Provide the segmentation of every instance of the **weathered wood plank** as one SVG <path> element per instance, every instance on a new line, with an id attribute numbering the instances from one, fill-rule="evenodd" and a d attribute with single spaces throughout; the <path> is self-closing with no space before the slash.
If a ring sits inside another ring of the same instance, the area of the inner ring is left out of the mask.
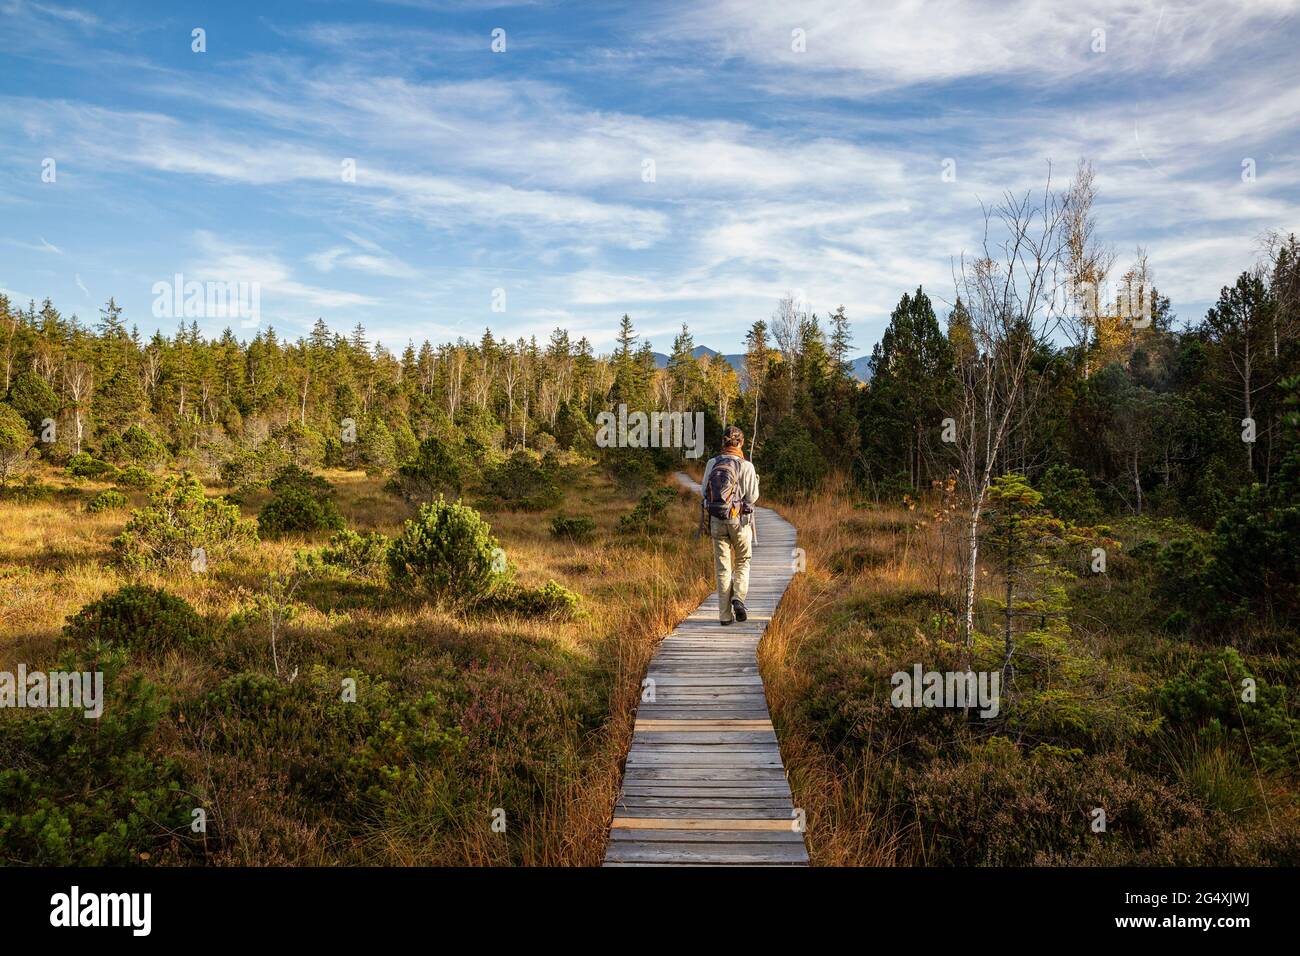
<path id="1" fill-rule="evenodd" d="M 751 720 L 703 719 L 660 720 L 652 719 L 638 719 L 633 727 L 637 731 L 645 731 L 710 732 L 718 730 L 772 730 L 773 726 L 770 720 L 760 719 Z"/>
<path id="2" fill-rule="evenodd" d="M 649 745 L 669 743 L 692 743 L 704 746 L 734 744 L 769 744 L 776 746 L 775 731 L 769 730 L 712 731 L 675 731 L 636 731 L 633 736 L 633 746 L 642 743 Z"/>
<path id="3" fill-rule="evenodd" d="M 803 841 L 802 835 L 792 831 L 720 830 L 690 830 L 658 829 L 653 831 L 625 829 L 611 829 L 610 840 L 619 842 L 660 843 L 682 842 L 687 843 L 721 843 L 744 844 L 771 843 L 792 843 L 802 845 Z"/>
<path id="4" fill-rule="evenodd" d="M 610 828 L 637 830 L 682 829 L 746 830 L 769 831 L 784 830 L 794 832 L 791 819 L 736 817 L 707 817 L 673 816 L 665 814 L 657 817 L 642 817 L 619 815 L 614 817 Z"/>
<path id="5" fill-rule="evenodd" d="M 755 797 L 737 797 L 733 796 L 721 797 L 649 796 L 624 794 L 617 802 L 616 811 L 621 814 L 623 810 L 632 808 L 645 809 L 660 807 L 669 808 L 727 809 L 732 808 L 751 810 L 774 810 L 779 811 L 789 807 L 789 798 L 784 795 Z"/>
<path id="6" fill-rule="evenodd" d="M 778 798 L 785 801 L 788 807 L 791 797 L 791 792 L 788 787 L 771 786 L 767 787 L 725 787 L 670 784 L 663 786 L 634 785 L 625 785 L 620 795 L 620 800 L 632 800 L 643 797 L 654 797 L 672 799 L 687 799 L 698 797 L 709 799 L 720 798 Z"/>
<path id="7" fill-rule="evenodd" d="M 644 766 L 629 768 L 625 774 L 625 780 L 647 781 L 654 780 L 666 781 L 693 780 L 724 782 L 728 785 L 744 785 L 750 782 L 754 783 L 781 782 L 785 781 L 785 773 L 783 768 L 756 768 L 717 767 L 711 768 L 687 767 Z"/>
<path id="8" fill-rule="evenodd" d="M 790 864 L 807 863 L 806 852 L 801 844 L 685 844 L 677 842 L 663 844 L 652 843 L 619 842 L 611 846 L 606 858 L 611 863 L 625 862 L 631 863 L 663 862 L 680 864 L 725 863 L 740 865 L 780 862 Z"/>

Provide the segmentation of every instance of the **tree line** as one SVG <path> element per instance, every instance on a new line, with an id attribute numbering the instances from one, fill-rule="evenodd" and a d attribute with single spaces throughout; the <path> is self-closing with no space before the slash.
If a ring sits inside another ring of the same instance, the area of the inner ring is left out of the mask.
<path id="1" fill-rule="evenodd" d="M 749 329 L 739 369 L 719 355 L 696 358 L 692 331 L 682 326 L 663 369 L 626 314 L 609 355 L 557 328 L 547 341 L 499 338 L 487 329 L 478 341 L 408 344 L 399 354 L 369 340 L 361 324 L 343 336 L 318 319 L 307 336 L 292 341 L 268 327 L 242 341 L 229 329 L 208 339 L 194 321 L 144 339 L 111 298 L 91 326 L 45 302 L 20 308 L 0 295 L 0 478 L 7 480 L 37 455 L 59 465 L 84 454 L 139 464 L 171 463 L 214 475 L 273 451 L 303 466 L 338 465 L 393 471 L 414 458 L 429 436 L 451 436 L 488 454 L 559 447 L 590 451 L 596 414 L 624 404 L 633 409 L 705 412 L 707 444 L 716 450 L 722 428 L 735 422 L 749 434 L 751 453 L 773 489 L 786 495 L 814 492 L 832 476 L 844 477 L 875 500 L 899 498 L 956 479 L 969 509 L 969 584 L 973 585 L 981 511 L 994 478 L 1012 473 L 1080 492 L 1083 508 L 1110 514 L 1176 515 L 1211 529 L 1237 497 L 1255 484 L 1268 488 L 1283 471 L 1294 429 L 1287 424 L 1287 386 L 1300 371 L 1300 248 L 1294 235 L 1264 237 L 1257 266 L 1235 277 L 1204 316 L 1179 323 L 1141 250 L 1124 273 L 1115 276 L 1115 255 L 1097 236 L 1093 169 L 1082 161 L 1067 189 L 1013 196 L 987 211 L 984 245 L 957 265 L 957 287 L 941 323 L 934 295 L 921 287 L 903 294 L 870 358 L 868 385 L 852 375 L 850 320 L 843 307 L 819 317 L 788 296 Z"/>

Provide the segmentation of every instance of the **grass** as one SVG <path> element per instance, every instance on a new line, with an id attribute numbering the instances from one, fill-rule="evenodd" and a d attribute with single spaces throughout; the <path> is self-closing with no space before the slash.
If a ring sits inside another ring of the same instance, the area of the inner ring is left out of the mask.
<path id="1" fill-rule="evenodd" d="M 1050 669 L 1004 697 L 1004 714 L 994 723 L 965 719 L 959 711 L 892 708 L 889 675 L 921 663 L 928 669 L 964 669 L 957 563 L 960 516 L 935 495 L 907 504 L 864 505 L 844 486 L 775 507 L 798 528 L 807 571 L 795 577 L 759 649 L 760 664 L 795 802 L 808 813 L 807 841 L 813 865 L 1288 864 L 1300 859 L 1300 806 L 1294 773 L 1259 774 L 1245 748 L 1165 725 L 1154 700 L 1160 685 L 1204 649 L 1165 631 L 1151 566 L 1126 554 L 1141 542 L 1184 533 L 1176 523 L 1119 522 L 1112 532 L 1124 545 L 1105 576 L 1080 575 L 1069 584 L 1069 632 Z M 996 570 L 981 569 L 977 631 L 992 635 L 996 629 Z M 1256 672 L 1286 683 L 1295 659 L 1269 651 L 1251 658 Z M 1089 829 L 1090 811 L 1105 807 L 1111 826 L 1101 837 Z M 1246 647 L 1276 647 L 1245 633 L 1231 638 Z"/>
<path id="2" fill-rule="evenodd" d="M 618 519 L 635 505 L 590 465 L 576 465 L 559 508 L 537 513 L 483 512 L 525 586 L 553 580 L 582 595 L 584 613 L 569 622 L 441 609 L 392 593 L 383 582 L 337 576 L 302 581 L 293 596 L 300 608 L 277 641 L 283 673 L 298 675 L 282 702 L 285 727 L 265 712 L 244 713 L 237 704 L 212 705 L 235 674 L 271 675 L 270 638 L 265 624 L 240 617 L 272 574 L 292 567 L 295 549 L 325 543 L 327 533 L 267 541 L 204 574 L 146 574 L 140 580 L 178 593 L 214 623 L 215 640 L 204 652 L 171 652 L 126 664 L 161 688 L 169 704 L 150 745 L 181 764 L 196 805 L 206 809 L 210 827 L 202 839 L 176 833 L 152 861 L 269 865 L 387 864 L 476 865 L 487 864 L 591 865 L 599 862 L 618 787 L 621 759 L 630 742 L 637 689 L 655 641 L 698 603 L 709 586 L 708 554 L 693 545 L 694 510 L 682 503 L 669 508 L 666 533 L 629 539 L 616 533 Z M 87 513 L 84 504 L 106 485 L 47 472 L 42 482 L 70 490 L 48 501 L 0 501 L 0 669 L 49 667 L 63 649 L 62 626 L 69 614 L 131 580 L 112 564 L 110 544 L 130 510 Z M 351 529 L 395 535 L 414 509 L 383 489 L 383 480 L 358 472 L 328 471 L 340 510 Z M 557 541 L 548 530 L 555 514 L 587 515 L 597 526 L 590 542 Z M 340 710 L 333 702 L 342 678 L 358 679 L 360 710 Z M 428 700 L 424 714 L 404 732 L 388 726 L 401 709 Z M 251 495 L 240 506 L 253 518 L 265 496 Z M 436 732 L 447 737 L 415 747 L 410 738 Z M 131 491 L 133 507 L 145 494 Z"/>
<path id="3" fill-rule="evenodd" d="M 293 597 L 299 608 L 276 642 L 286 680 L 275 680 L 266 623 L 243 615 L 273 574 L 291 568 L 296 549 L 323 544 L 327 533 L 267 541 L 204 574 L 150 574 L 142 579 L 184 597 L 213 624 L 213 640 L 202 648 L 132 657 L 124 666 L 158 686 L 168 702 L 146 746 L 152 759 L 176 761 L 184 784 L 179 796 L 208 812 L 209 832 L 196 837 L 177 827 L 156 833 L 146 851 L 151 862 L 274 865 L 595 865 L 601 859 L 643 674 L 657 640 L 698 604 L 710 587 L 709 555 L 693 538 L 697 512 L 684 498 L 670 506 L 662 532 L 628 536 L 617 529 L 636 502 L 589 465 L 571 465 L 560 506 L 540 512 L 484 511 L 524 586 L 556 581 L 583 596 L 583 615 L 564 621 L 442 608 L 392 592 L 383 581 L 332 574 L 302 580 Z M 1166 726 L 1155 702 L 1161 685 L 1217 641 L 1235 643 L 1260 677 L 1294 688 L 1297 664 L 1286 634 L 1171 634 L 1150 559 L 1153 545 L 1188 532 L 1174 521 L 1119 520 L 1110 531 L 1120 543 L 1105 576 L 1080 575 L 1069 583 L 1068 635 L 1005 701 L 1001 719 L 986 723 L 950 710 L 891 708 L 889 676 L 916 663 L 944 671 L 968 666 L 958 624 L 958 515 L 941 499 L 868 506 L 844 486 L 776 507 L 796 525 L 806 557 L 758 651 L 796 805 L 807 813 L 809 848 L 814 865 L 1277 864 L 1300 862 L 1300 809 L 1294 772 L 1261 772 L 1240 739 Z M 67 616 L 130 580 L 112 565 L 110 544 L 130 510 L 86 511 L 86 503 L 105 485 L 42 474 L 50 493 L 0 501 L 0 669 L 50 666 L 66 649 L 61 629 Z M 349 528 L 395 535 L 414 510 L 362 472 L 326 471 Z M 997 572 L 981 573 L 979 631 L 996 632 Z M 555 538 L 550 524 L 558 516 L 588 516 L 596 527 L 589 541 Z M 1107 810 L 1110 829 L 1099 837 L 1088 825 L 1095 807 Z M 356 681 L 357 703 L 338 703 L 345 680 Z M 265 493 L 247 496 L 242 512 L 255 516 Z M 976 666 L 996 648 L 981 638 Z"/>

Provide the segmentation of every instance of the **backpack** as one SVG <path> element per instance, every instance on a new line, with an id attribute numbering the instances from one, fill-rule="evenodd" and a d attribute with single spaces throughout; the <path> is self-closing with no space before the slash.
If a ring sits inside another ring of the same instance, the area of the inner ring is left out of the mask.
<path id="1" fill-rule="evenodd" d="M 740 483 L 741 459 L 729 455 L 718 457 L 709 475 L 708 481 L 703 493 L 703 505 L 709 515 L 721 520 L 732 521 L 737 520 L 741 516 L 743 503 L 741 497 Z"/>

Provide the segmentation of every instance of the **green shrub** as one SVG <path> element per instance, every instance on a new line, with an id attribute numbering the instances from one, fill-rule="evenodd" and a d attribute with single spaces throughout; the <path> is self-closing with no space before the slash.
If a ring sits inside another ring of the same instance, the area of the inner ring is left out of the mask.
<path id="1" fill-rule="evenodd" d="M 76 488 L 61 488 L 38 481 L 34 476 L 29 475 L 24 477 L 21 483 L 9 486 L 0 486 L 0 499 L 17 503 L 28 503 L 47 502 L 62 498 L 72 499 L 80 495 Z"/>
<path id="2" fill-rule="evenodd" d="M 463 484 L 466 465 L 466 453 L 463 447 L 450 440 L 432 434 L 420 443 L 415 455 L 398 468 L 395 484 L 399 492 L 410 499 L 422 501 L 430 499 L 436 494 L 458 495 Z"/>
<path id="3" fill-rule="evenodd" d="M 112 489 L 107 489 L 98 493 L 87 505 L 87 512 L 96 513 L 107 510 L 115 510 L 125 508 L 130 504 L 128 498 L 120 492 Z"/>
<path id="4" fill-rule="evenodd" d="M 0 773 L 0 853 L 9 864 L 48 866 L 121 866 L 173 861 L 179 842 L 188 835 L 192 809 L 198 801 L 176 763 L 159 755 L 155 740 L 157 724 L 166 707 L 154 688 L 136 674 L 120 686 L 104 689 L 109 702 L 99 720 L 86 719 L 80 711 L 63 708 L 0 713 Z"/>
<path id="5" fill-rule="evenodd" d="M 117 469 L 109 463 L 94 457 L 88 453 L 82 452 L 71 457 L 65 467 L 66 473 L 72 477 L 94 479 L 113 475 Z"/>
<path id="6" fill-rule="evenodd" d="M 132 424 L 120 435 L 110 435 L 102 442 L 101 451 L 104 458 L 118 465 L 133 465 L 147 468 L 158 464 L 165 459 L 167 452 L 164 446 L 139 424 Z"/>
<path id="7" fill-rule="evenodd" d="M 504 461 L 488 469 L 485 479 L 485 487 L 490 501 L 511 510 L 540 511 L 558 505 L 563 497 L 563 492 L 551 473 L 527 451 L 519 450 Z"/>
<path id="8" fill-rule="evenodd" d="M 239 673 L 227 679 L 202 702 L 202 718 L 212 729 L 216 743 L 225 751 L 277 754 L 296 791 L 310 801 L 329 804 L 341 817 L 369 821 L 380 820 L 412 800 L 437 806 L 453 802 L 441 789 L 445 764 L 462 746 L 461 736 L 447 711 L 444 695 L 430 693 L 415 699 L 400 699 L 385 683 L 360 672 L 332 672 L 314 664 L 299 681 L 289 684 L 260 673 Z M 344 702 L 339 695 L 342 678 L 355 681 L 356 700 Z"/>
<path id="9" fill-rule="evenodd" d="M 326 441 L 324 436 L 299 422 L 291 420 L 275 428 L 267 441 L 280 451 L 279 456 L 272 448 L 267 447 L 260 453 L 265 465 L 283 456 L 291 463 L 304 468 L 320 465 L 324 458 Z"/>
<path id="10" fill-rule="evenodd" d="M 659 533 L 665 530 L 662 519 L 668 507 L 678 497 L 674 489 L 659 487 L 650 490 L 643 494 L 638 503 L 631 512 L 621 517 L 619 521 L 619 531 L 624 534 L 646 534 Z"/>
<path id="11" fill-rule="evenodd" d="M 272 538 L 291 533 L 308 533 L 321 530 L 336 530 L 342 528 L 343 520 L 332 500 L 326 497 L 317 497 L 305 487 L 298 485 L 284 485 L 279 493 L 261 509 L 258 518 L 259 531 L 264 536 Z"/>
<path id="12" fill-rule="evenodd" d="M 292 488 L 304 490 L 319 498 L 329 497 L 333 495 L 335 490 L 332 484 L 324 477 L 313 473 L 292 463 L 280 469 L 270 481 L 268 487 L 273 494 L 279 494 Z"/>
<path id="13" fill-rule="evenodd" d="M 352 574 L 371 576 L 379 573 L 384 567 L 391 542 L 388 536 L 378 532 L 360 534 L 351 530 L 341 530 L 332 536 L 327 546 L 320 550 L 320 561 L 326 566 Z"/>
<path id="14" fill-rule="evenodd" d="M 553 620 L 570 620 L 578 614 L 581 600 L 580 596 L 552 580 L 540 588 L 532 588 L 509 584 L 497 588 L 481 605 L 486 608 L 528 617 L 538 617 Z"/>
<path id="15" fill-rule="evenodd" d="M 132 465 L 115 472 L 112 479 L 113 483 L 119 487 L 146 490 L 155 487 L 155 476 L 150 472 L 140 466 Z"/>
<path id="16" fill-rule="evenodd" d="M 361 423 L 356 444 L 356 451 L 361 467 L 369 474 L 383 474 L 395 465 L 397 453 L 397 444 L 390 430 L 381 417 L 370 416 Z"/>
<path id="17" fill-rule="evenodd" d="M 471 465 L 483 468 L 496 458 L 495 449 L 504 442 L 504 429 L 488 409 L 469 404 L 463 404 L 455 422 L 456 434 L 462 436 L 464 451 Z"/>
<path id="18" fill-rule="evenodd" d="M 33 371 L 25 371 L 17 375 L 12 384 L 5 400 L 26 422 L 31 432 L 37 435 L 41 434 L 45 420 L 57 419 L 61 403 L 57 395 L 44 378 Z"/>
<path id="19" fill-rule="evenodd" d="M 1167 605 L 1174 609 L 1164 622 L 1164 629 L 1172 633 L 1180 633 L 1194 625 L 1204 612 L 1212 611 L 1215 600 L 1214 589 L 1209 579 L 1210 557 L 1204 546 L 1200 542 L 1187 538 L 1175 538 L 1159 550 L 1156 560 L 1158 575 L 1155 590 Z"/>
<path id="20" fill-rule="evenodd" d="M 207 632 L 205 621 L 185 600 L 162 589 L 138 584 L 129 584 L 85 606 L 66 622 L 64 630 L 65 635 L 80 645 L 112 646 L 152 652 L 199 644 L 206 640 Z"/>
<path id="21" fill-rule="evenodd" d="M 351 469 L 363 469 L 369 474 L 382 473 L 392 468 L 397 460 L 397 443 L 391 431 L 382 418 L 372 414 L 345 419 L 350 423 L 338 438 L 331 436 L 326 443 L 325 463 L 330 466 Z"/>
<path id="22" fill-rule="evenodd" d="M 182 475 L 166 478 L 152 494 L 146 507 L 133 511 L 123 531 L 112 543 L 119 562 L 132 569 L 159 568 L 195 562 L 200 548 L 203 567 L 258 541 L 255 523 L 241 518 L 238 507 L 207 497 L 200 483 L 187 472 Z"/>
<path id="23" fill-rule="evenodd" d="M 406 589 L 421 590 L 440 600 L 469 601 L 484 595 L 495 585 L 503 581 L 504 557 L 488 525 L 474 509 L 462 504 L 449 502 L 440 496 L 436 501 L 421 507 L 417 518 L 406 521 L 402 533 L 389 547 L 387 557 L 390 578 L 395 586 Z"/>
<path id="24" fill-rule="evenodd" d="M 38 457 L 38 453 L 34 450 L 35 440 L 21 414 L 6 404 L 0 402 L 0 487 L 6 486 L 10 480 L 23 474 Z"/>
<path id="25" fill-rule="evenodd" d="M 1224 648 L 1203 655 L 1163 685 L 1159 694 L 1160 709 L 1174 728 L 1189 728 L 1210 739 L 1226 738 L 1235 740 L 1265 768 L 1294 770 L 1296 763 L 1296 740 L 1300 733 L 1300 721 L 1288 715 L 1285 691 L 1250 673 L 1245 663 L 1234 648 Z M 1252 694 L 1255 700 L 1242 700 Z"/>
<path id="26" fill-rule="evenodd" d="M 1300 478 L 1293 481 L 1278 480 L 1268 487 L 1254 484 L 1241 491 L 1227 507 L 1215 526 L 1210 548 L 1211 562 L 1208 581 L 1216 594 L 1212 609 L 1219 616 L 1234 616 L 1240 621 L 1275 622 L 1284 626 L 1300 625 L 1300 500 L 1300 482 Z"/>
<path id="27" fill-rule="evenodd" d="M 663 461 L 646 449 L 628 448 L 607 448 L 602 456 L 602 467 L 623 493 L 630 495 L 638 495 L 659 482 L 661 476 L 666 470 Z"/>
<path id="28" fill-rule="evenodd" d="M 588 542 L 595 536 L 596 524 L 592 519 L 586 516 L 577 516 L 571 517 L 557 515 L 552 521 L 550 530 L 553 537 L 580 542 Z"/>
<path id="29" fill-rule="evenodd" d="M 291 454 L 278 442 L 268 438 L 253 449 L 240 448 L 234 456 L 221 464 L 218 469 L 221 482 L 232 487 L 257 487 L 267 485 L 277 473 L 293 462 Z"/>
<path id="30" fill-rule="evenodd" d="M 1087 475 L 1083 470 L 1063 464 L 1054 464 L 1046 470 L 1037 483 L 1037 489 L 1043 496 L 1043 504 L 1052 514 L 1076 524 L 1087 525 L 1096 523 L 1103 515 L 1102 507 Z"/>
<path id="31" fill-rule="evenodd" d="M 595 451 L 594 434 L 594 425 L 587 417 L 577 401 L 566 401 L 561 404 L 557 414 L 554 432 L 558 447 L 590 455 Z"/>
<path id="32" fill-rule="evenodd" d="M 788 416 L 778 426 L 764 446 L 767 477 L 778 492 L 789 495 L 809 493 L 819 487 L 829 469 L 826 460 L 805 427 L 798 422 L 794 416 Z"/>

